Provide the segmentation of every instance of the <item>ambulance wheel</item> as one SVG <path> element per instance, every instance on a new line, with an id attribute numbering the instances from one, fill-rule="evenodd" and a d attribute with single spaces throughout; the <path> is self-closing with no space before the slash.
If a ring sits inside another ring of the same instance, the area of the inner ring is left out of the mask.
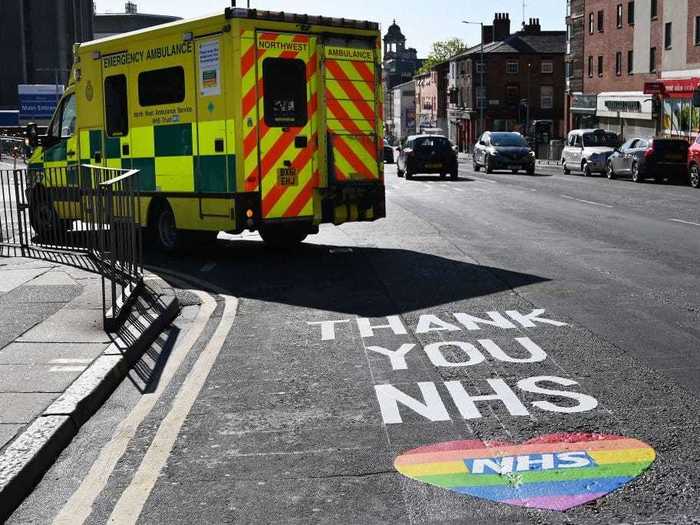
<path id="1" fill-rule="evenodd" d="M 45 190 L 38 189 L 33 193 L 29 210 L 29 214 L 30 224 L 39 238 L 51 240 L 56 238 L 59 234 L 64 233 L 72 228 L 72 221 L 60 219 L 52 201 Z"/>
<path id="2" fill-rule="evenodd" d="M 308 229 L 302 226 L 297 225 L 271 224 L 260 228 L 259 233 L 266 245 L 272 248 L 278 249 L 283 248 L 289 248 L 299 244 L 304 241 L 308 234 Z"/>
<path id="3" fill-rule="evenodd" d="M 157 204 L 157 208 L 154 210 L 150 226 L 151 230 L 151 238 L 160 251 L 167 253 L 175 253 L 181 251 L 184 245 L 184 232 L 177 229 L 174 213 L 166 200 Z"/>

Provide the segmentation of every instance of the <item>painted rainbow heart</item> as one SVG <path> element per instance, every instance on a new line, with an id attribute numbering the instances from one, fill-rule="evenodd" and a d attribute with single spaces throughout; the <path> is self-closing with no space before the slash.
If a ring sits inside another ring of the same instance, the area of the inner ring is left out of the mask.
<path id="1" fill-rule="evenodd" d="M 474 440 L 445 442 L 413 449 L 397 457 L 394 463 L 395 468 L 405 476 L 458 493 L 517 506 L 563 511 L 597 499 L 625 485 L 647 469 L 656 457 L 654 449 L 645 443 L 636 439 L 613 435 L 574 433 L 558 433 L 539 437 L 520 444 Z"/>

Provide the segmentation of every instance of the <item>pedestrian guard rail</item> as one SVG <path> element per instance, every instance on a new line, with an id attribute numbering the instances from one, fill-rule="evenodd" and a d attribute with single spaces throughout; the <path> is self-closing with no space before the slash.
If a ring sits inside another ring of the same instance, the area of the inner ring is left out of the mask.
<path id="1" fill-rule="evenodd" d="M 131 304 L 143 287 L 143 274 L 140 203 L 137 181 L 138 170 L 124 170 L 87 165 L 76 165 L 67 167 L 0 170 L 0 256 L 18 256 L 50 260 L 83 268 L 101 274 L 104 329 L 109 332 L 116 332 L 123 322 Z"/>

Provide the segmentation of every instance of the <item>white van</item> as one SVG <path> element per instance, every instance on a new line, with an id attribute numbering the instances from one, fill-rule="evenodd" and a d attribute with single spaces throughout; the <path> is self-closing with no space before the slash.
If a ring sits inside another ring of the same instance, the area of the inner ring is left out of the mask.
<path id="1" fill-rule="evenodd" d="M 619 145 L 619 140 L 616 133 L 601 129 L 583 129 L 570 131 L 563 151 L 561 160 L 564 173 L 569 174 L 573 171 L 581 171 L 586 176 L 590 176 L 594 173 L 605 173 L 608 159 Z"/>

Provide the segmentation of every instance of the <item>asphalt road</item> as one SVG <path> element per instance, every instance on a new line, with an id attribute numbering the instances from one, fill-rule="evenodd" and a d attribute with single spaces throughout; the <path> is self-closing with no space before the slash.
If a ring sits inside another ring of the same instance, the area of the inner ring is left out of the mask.
<path id="1" fill-rule="evenodd" d="M 700 279 L 700 192 L 687 187 L 570 176 L 543 167 L 536 176 L 474 173 L 465 163 L 456 182 L 432 177 L 403 180 L 387 167 L 388 218 L 376 223 L 329 227 L 289 254 L 265 250 L 256 235 L 221 236 L 216 247 L 179 258 L 150 257 L 152 266 L 178 272 L 190 283 L 171 282 L 185 290 L 186 314 L 75 439 L 9 523 L 429 523 L 700 523 Z M 498 462 L 484 471 L 500 475 L 480 478 L 476 462 L 466 462 L 473 484 L 459 495 L 446 475 L 464 471 L 464 461 L 454 461 L 453 450 L 482 450 L 486 441 Z M 547 453 L 568 440 L 586 464 L 585 476 L 547 477 Z M 421 456 L 406 451 L 458 440 L 464 443 L 434 447 Z M 508 498 L 487 484 L 505 483 L 508 479 Z M 520 506 L 570 507 L 565 513 Z M 597 435 L 590 448 L 578 433 Z M 532 440 L 527 447 L 507 446 Z"/>

